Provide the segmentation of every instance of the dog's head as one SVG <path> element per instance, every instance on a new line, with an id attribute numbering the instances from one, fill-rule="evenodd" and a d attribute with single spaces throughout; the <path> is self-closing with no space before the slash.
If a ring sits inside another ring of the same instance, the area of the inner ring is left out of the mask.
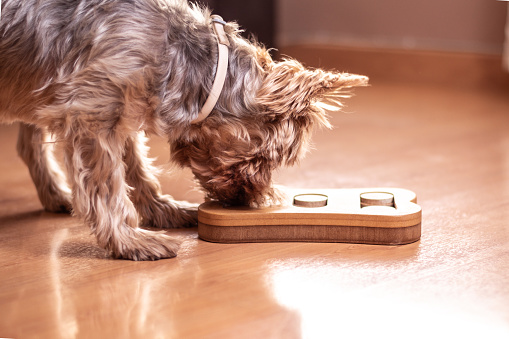
<path id="1" fill-rule="evenodd" d="M 367 85 L 367 77 L 345 73 L 329 72 L 318 69 L 306 69 L 301 63 L 290 59 L 275 63 L 263 47 L 248 42 L 239 37 L 234 37 L 231 50 L 229 71 L 223 91 L 214 110 L 204 121 L 197 125 L 191 125 L 186 133 L 172 145 L 173 157 L 179 164 L 190 167 L 209 198 L 233 205 L 261 206 L 279 202 L 280 198 L 272 186 L 272 171 L 281 166 L 292 165 L 301 159 L 308 148 L 313 127 L 317 126 L 330 127 L 326 111 L 341 109 L 340 100 L 348 96 L 348 88 Z"/>

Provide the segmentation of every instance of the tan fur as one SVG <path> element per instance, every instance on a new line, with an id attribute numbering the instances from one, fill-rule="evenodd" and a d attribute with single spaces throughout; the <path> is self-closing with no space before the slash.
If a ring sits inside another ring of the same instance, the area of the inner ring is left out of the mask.
<path id="1" fill-rule="evenodd" d="M 272 186 L 272 173 L 277 167 L 295 164 L 306 152 L 314 125 L 330 127 L 324 107 L 339 109 L 349 87 L 366 85 L 368 78 L 350 74 L 307 69 L 295 60 L 274 61 L 263 47 L 241 38 L 236 24 L 228 23 L 225 29 L 231 44 L 227 78 L 221 95 L 211 115 L 200 124 L 192 125 L 211 88 L 217 61 L 217 47 L 211 24 L 210 11 L 180 0 L 81 0 L 70 2 L 55 0 L 3 0 L 0 27 L 0 122 L 21 122 L 18 152 L 28 167 L 42 203 L 50 211 L 71 210 L 89 225 L 100 246 L 110 251 L 114 257 L 136 260 L 151 260 L 176 256 L 178 242 L 162 233 L 139 229 L 138 224 L 163 228 L 196 225 L 196 206 L 185 202 L 176 202 L 169 196 L 163 195 L 145 144 L 145 132 L 166 136 L 171 146 L 172 158 L 178 165 L 190 167 L 209 198 L 228 204 L 258 206 L 278 203 L 281 197 Z M 64 149 L 66 176 L 59 168 L 52 155 L 51 144 L 46 142 L 50 136 Z"/>

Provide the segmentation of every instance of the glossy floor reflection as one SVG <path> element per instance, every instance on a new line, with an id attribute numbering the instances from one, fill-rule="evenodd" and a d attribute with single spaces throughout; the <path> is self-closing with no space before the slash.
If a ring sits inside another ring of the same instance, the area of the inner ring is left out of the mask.
<path id="1" fill-rule="evenodd" d="M 404 246 L 381 246 L 346 244 L 281 243 L 265 244 L 212 244 L 197 239 L 197 229 L 170 230 L 171 234 L 184 242 L 178 258 L 153 262 L 134 262 L 109 259 L 96 244 L 88 229 L 72 216 L 43 212 L 27 170 L 15 154 L 16 126 L 0 126 L 0 310 L 0 337 L 19 338 L 296 338 L 383 337 L 390 333 L 392 338 L 424 338 L 461 337 L 508 338 L 509 333 L 509 98 L 505 92 L 413 85 L 381 83 L 358 91 L 357 96 L 348 102 L 347 111 L 355 114 L 335 114 L 332 119 L 336 129 L 315 134 L 315 148 L 299 167 L 280 170 L 276 182 L 287 186 L 328 188 L 388 186 L 407 188 L 416 192 L 423 211 L 422 241 Z M 203 196 L 194 188 L 190 172 L 184 171 L 162 178 L 163 189 L 177 198 L 200 202 Z M 150 144 L 161 165 L 169 160 L 168 148 L 163 140 L 155 139 Z"/>

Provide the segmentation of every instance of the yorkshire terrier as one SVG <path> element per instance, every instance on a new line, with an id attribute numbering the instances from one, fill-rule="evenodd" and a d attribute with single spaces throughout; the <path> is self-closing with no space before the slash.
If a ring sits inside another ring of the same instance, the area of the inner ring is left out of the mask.
<path id="1" fill-rule="evenodd" d="M 313 126 L 330 127 L 325 110 L 339 109 L 350 87 L 366 85 L 368 79 L 363 76 L 305 68 L 295 60 L 273 61 L 267 50 L 259 44 L 242 38 L 237 24 L 224 22 L 205 8 L 182 0 L 3 0 L 0 21 L 0 123 L 20 122 L 17 151 L 28 167 L 42 204 L 47 211 L 72 211 L 89 225 L 99 244 L 115 257 L 136 260 L 152 260 L 176 256 L 178 241 L 162 233 L 138 228 L 139 224 L 168 228 L 196 225 L 197 205 L 174 201 L 170 196 L 162 194 L 145 142 L 145 134 L 154 134 L 168 138 L 173 162 L 191 169 L 207 197 L 227 204 L 257 206 L 277 204 L 281 198 L 272 185 L 271 175 L 275 168 L 296 163 L 307 149 Z M 58 167 L 48 142 L 50 136 L 62 146 L 66 174 Z"/>

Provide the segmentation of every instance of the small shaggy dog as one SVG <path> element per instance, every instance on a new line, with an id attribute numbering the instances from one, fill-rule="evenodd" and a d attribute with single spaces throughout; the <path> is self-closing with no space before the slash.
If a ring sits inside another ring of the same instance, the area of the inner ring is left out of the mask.
<path id="1" fill-rule="evenodd" d="M 178 242 L 165 234 L 138 228 L 139 223 L 162 228 L 196 225 L 196 206 L 162 195 L 145 143 L 145 132 L 165 136 L 171 146 L 172 159 L 180 166 L 189 166 L 209 198 L 226 203 L 258 206 L 279 203 L 278 193 L 272 188 L 271 174 L 278 166 L 294 164 L 305 153 L 313 125 L 330 126 L 323 107 L 339 109 L 346 88 L 365 85 L 368 79 L 363 76 L 306 69 L 294 59 L 275 63 L 264 48 L 241 37 L 237 25 L 213 17 L 207 9 L 178 0 L 2 0 L 0 25 L 0 123 L 21 122 L 18 143 L 19 154 L 28 167 L 43 206 L 49 211 L 72 211 L 89 225 L 100 246 L 110 251 L 114 257 L 136 260 L 152 260 L 176 256 Z M 67 176 L 57 166 L 48 143 L 51 136 L 63 149 Z M 226 48 L 228 64 L 224 76 L 219 75 L 219 66 L 220 50 Z M 220 95 L 213 97 L 213 86 L 219 86 Z"/>

